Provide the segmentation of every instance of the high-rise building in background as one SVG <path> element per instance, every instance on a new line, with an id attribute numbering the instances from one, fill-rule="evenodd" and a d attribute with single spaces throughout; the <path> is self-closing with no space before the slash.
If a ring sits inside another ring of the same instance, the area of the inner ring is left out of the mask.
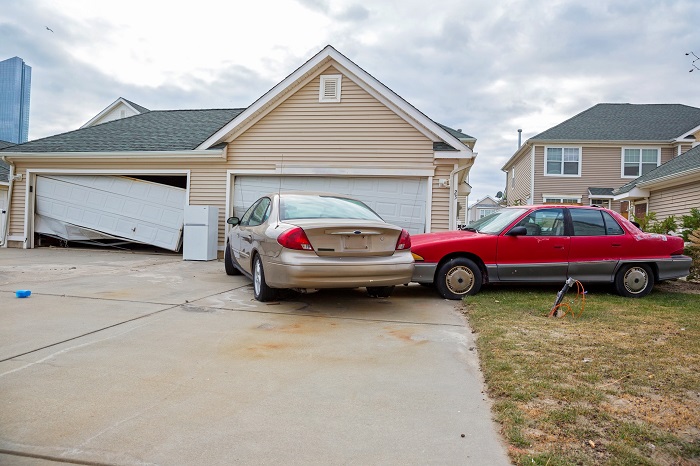
<path id="1" fill-rule="evenodd" d="M 8 141 L 14 143 L 22 143 L 27 142 L 28 138 L 30 94 L 31 80 L 31 67 L 25 64 L 21 58 L 15 57 L 0 62 L 0 140 Z"/>

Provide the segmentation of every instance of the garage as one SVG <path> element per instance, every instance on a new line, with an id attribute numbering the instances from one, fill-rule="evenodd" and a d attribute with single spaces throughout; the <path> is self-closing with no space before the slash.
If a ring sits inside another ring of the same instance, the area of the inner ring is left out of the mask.
<path id="1" fill-rule="evenodd" d="M 161 183 L 125 176 L 44 174 L 36 176 L 36 185 L 34 232 L 40 234 L 69 241 L 91 241 L 114 240 L 147 244 L 174 251 L 179 250 L 182 242 L 183 216 L 186 199 L 186 189 Z"/>
<path id="2" fill-rule="evenodd" d="M 387 222 L 403 227 L 413 234 L 423 233 L 426 229 L 426 205 L 428 205 L 428 177 L 349 177 L 271 176 L 236 176 L 234 180 L 232 201 L 234 216 L 241 217 L 247 208 L 256 200 L 262 196 L 276 191 L 318 191 L 348 195 L 361 200 L 367 204 Z"/>

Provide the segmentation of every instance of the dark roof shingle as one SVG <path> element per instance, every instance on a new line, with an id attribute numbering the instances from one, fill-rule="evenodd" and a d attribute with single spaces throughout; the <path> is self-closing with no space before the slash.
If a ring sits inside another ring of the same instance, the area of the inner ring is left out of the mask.
<path id="1" fill-rule="evenodd" d="M 141 114 L 40 139 L 17 145 L 6 151 L 14 152 L 109 152 L 132 151 L 169 151 L 192 150 L 242 112 L 245 109 L 211 109 L 207 110 L 185 110 L 151 111 Z"/>
<path id="2" fill-rule="evenodd" d="M 691 130 L 700 126 L 700 109 L 680 104 L 624 104 L 602 103 L 596 105 L 561 123 L 531 138 L 535 140 L 546 140 L 607 141 L 665 141 L 677 138 Z"/>
<path id="3" fill-rule="evenodd" d="M 700 169 L 700 146 L 697 146 L 677 156 L 653 170 L 618 188 L 613 193 L 617 195 L 626 193 L 630 191 L 636 186 L 641 183 L 658 179 L 668 176 L 678 174 L 695 169 Z"/>

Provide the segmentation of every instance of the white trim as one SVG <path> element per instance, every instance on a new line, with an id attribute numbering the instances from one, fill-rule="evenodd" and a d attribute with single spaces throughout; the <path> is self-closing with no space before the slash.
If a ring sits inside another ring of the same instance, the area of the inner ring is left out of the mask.
<path id="1" fill-rule="evenodd" d="M 428 176 L 426 192 L 426 206 L 425 233 L 431 233 L 432 217 L 432 210 L 433 190 L 433 186 L 434 176 L 430 175 L 432 176 Z"/>
<path id="2" fill-rule="evenodd" d="M 530 193 L 529 198 L 530 202 L 534 204 L 535 192 L 535 146 L 532 146 L 531 151 L 531 170 L 530 189 Z"/>
<path id="3" fill-rule="evenodd" d="M 228 170 L 226 171 L 242 175 L 282 175 L 305 176 L 367 176 L 371 177 L 378 176 L 405 177 L 405 176 L 416 177 L 424 177 L 434 175 L 435 169 L 395 169 L 379 168 L 375 169 L 367 168 L 341 168 L 309 166 L 290 166 L 287 164 L 278 163 L 276 168 L 267 170 L 261 169 L 250 169 Z"/>
<path id="4" fill-rule="evenodd" d="M 648 146 L 626 146 L 621 146 L 621 166 L 620 177 L 623 179 L 634 179 L 639 178 L 642 174 L 642 150 L 652 150 L 652 149 L 657 151 L 657 158 L 656 167 L 658 168 L 661 164 L 661 147 L 655 146 L 652 147 Z M 625 161 L 625 150 L 627 149 L 640 150 L 640 159 L 638 167 L 639 169 L 639 175 L 624 175 Z"/>
<path id="5" fill-rule="evenodd" d="M 240 123 L 251 117 L 261 110 L 271 111 L 270 104 L 277 98 L 281 96 L 318 67 L 329 60 L 333 60 L 335 67 L 358 85 L 390 108 L 411 125 L 425 135 L 434 142 L 443 141 L 449 144 L 463 154 L 463 158 L 473 158 L 473 152 L 464 144 L 384 85 L 329 45 L 322 50 L 266 93 L 249 107 L 197 147 L 197 150 L 205 149 L 220 142 L 224 142 L 228 135 L 235 131 Z"/>
<path id="6" fill-rule="evenodd" d="M 465 157 L 464 153 L 457 151 L 434 151 L 434 155 L 433 153 L 435 159 L 460 159 L 471 158 L 469 157 Z"/>
<path id="7" fill-rule="evenodd" d="M 326 75 L 322 74 L 319 78 L 320 79 L 319 94 L 319 103 L 338 103 L 341 101 L 342 89 L 342 74 L 330 74 Z M 332 82 L 335 82 L 335 92 L 333 97 L 328 97 L 326 93 L 327 85 Z"/>
<path id="8" fill-rule="evenodd" d="M 123 104 L 129 108 L 137 114 L 142 114 L 142 112 L 138 110 L 130 104 L 124 99 L 120 97 L 91 119 L 79 128 L 80 129 L 90 126 L 96 121 L 98 120 L 118 106 L 119 103 Z M 124 116 L 120 117 L 124 119 Z"/>
<path id="9" fill-rule="evenodd" d="M 191 173 L 190 169 L 165 169 L 161 170 L 153 169 L 141 169 L 137 170 L 133 169 L 26 169 L 25 201 L 24 214 L 24 249 L 33 248 L 34 244 L 33 235 L 34 237 L 33 225 L 36 190 L 36 176 L 46 174 L 63 174 L 86 175 L 118 175 L 122 176 L 131 175 L 168 175 L 177 174 L 186 175 L 186 185 L 185 202 L 189 204 L 190 195 Z M 31 187 L 34 192 L 29 192 Z"/>
<path id="10" fill-rule="evenodd" d="M 227 152 L 225 147 L 221 149 L 207 150 L 175 151 L 127 151 L 105 152 L 9 152 L 3 152 L 3 156 L 16 160 L 28 160 L 46 158 L 85 159 L 86 158 L 112 159 L 117 158 L 122 159 L 171 158 L 226 159 Z"/>
<path id="11" fill-rule="evenodd" d="M 544 146 L 543 163 L 543 176 L 548 177 L 559 177 L 568 178 L 581 177 L 583 161 L 582 146 L 577 146 L 566 144 L 560 145 L 549 145 Z M 562 149 L 561 173 L 555 174 L 547 174 L 547 153 L 549 148 L 558 149 Z M 564 153 L 563 149 L 567 149 L 568 148 L 573 148 L 578 149 L 578 174 L 564 174 Z"/>
<path id="12" fill-rule="evenodd" d="M 542 194 L 542 199 L 545 203 L 545 199 L 549 198 L 560 199 L 576 199 L 578 203 L 582 203 L 582 197 L 584 196 L 573 194 L 560 194 L 544 193 L 546 194 Z"/>
<path id="13" fill-rule="evenodd" d="M 691 143 L 696 141 L 687 139 L 685 139 L 691 136 L 694 136 L 699 130 L 700 132 L 700 126 L 696 126 L 695 128 L 691 129 L 677 138 L 676 139 L 677 142 L 682 142 Z"/>

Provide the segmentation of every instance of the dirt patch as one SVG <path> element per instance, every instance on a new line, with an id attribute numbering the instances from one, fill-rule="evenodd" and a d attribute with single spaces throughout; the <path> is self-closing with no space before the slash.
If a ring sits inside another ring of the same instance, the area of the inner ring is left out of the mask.
<path id="1" fill-rule="evenodd" d="M 696 294 L 700 294 L 700 281 L 676 280 L 670 280 L 659 283 L 656 286 L 657 289 L 663 291 L 681 293 Z"/>

